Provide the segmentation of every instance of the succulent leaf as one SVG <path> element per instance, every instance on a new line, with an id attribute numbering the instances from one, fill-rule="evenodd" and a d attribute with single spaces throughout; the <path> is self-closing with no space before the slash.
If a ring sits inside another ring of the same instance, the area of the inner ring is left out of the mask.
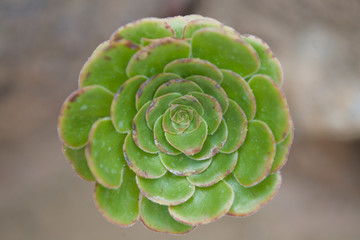
<path id="1" fill-rule="evenodd" d="M 63 152 L 76 172 L 87 181 L 95 181 L 95 202 L 103 216 L 111 222 L 121 226 L 132 226 L 139 217 L 146 227 L 157 232 L 176 234 L 184 234 L 191 231 L 198 225 L 210 223 L 225 215 L 246 216 L 255 212 L 275 195 L 280 185 L 281 179 L 279 171 L 286 162 L 294 136 L 294 128 L 285 97 L 281 89 L 283 78 L 282 68 L 278 60 L 264 41 L 252 35 L 241 35 L 234 29 L 224 25 L 217 20 L 196 15 L 165 18 L 145 18 L 128 24 L 115 31 L 109 40 L 102 43 L 94 51 L 82 69 L 79 78 L 79 88 L 66 99 L 61 110 L 58 122 L 58 132 L 63 145 Z"/>
<path id="2" fill-rule="evenodd" d="M 66 99 L 61 110 L 59 121 L 59 127 L 58 129 L 60 137 L 64 144 L 73 148 L 78 148 L 82 147 L 87 143 L 89 132 L 94 122 L 99 119 L 110 115 L 110 107 L 113 96 L 111 92 L 100 86 L 88 86 L 74 92 Z"/>
<path id="3" fill-rule="evenodd" d="M 227 215 L 231 215 L 240 217 L 247 216 L 255 212 L 263 205 L 272 199 L 280 186 L 281 181 L 281 177 L 279 171 L 270 175 L 266 178 L 260 183 L 252 187 L 245 187 L 240 184 L 239 183 L 234 175 L 230 174 L 225 180 L 232 188 L 235 194 L 234 201 Z"/>
<path id="4" fill-rule="evenodd" d="M 271 169 L 271 173 L 273 173 L 281 169 L 284 164 L 286 163 L 293 139 L 294 135 L 294 129 L 292 121 L 291 122 L 291 127 L 285 138 L 280 142 L 276 144 L 276 153 L 275 155 L 273 164 Z"/>
<path id="5" fill-rule="evenodd" d="M 219 83 L 221 82 L 223 77 L 221 71 L 213 64 L 207 61 L 201 59 L 193 58 L 186 58 L 182 59 L 178 59 L 171 62 L 166 65 L 164 69 L 164 72 L 177 74 L 183 78 L 185 78 L 196 75 L 204 76 L 209 77 L 209 78 L 214 80 Z"/>
<path id="6" fill-rule="evenodd" d="M 135 177 L 135 173 L 130 170 L 126 165 L 123 172 L 123 178 L 122 183 L 119 188 L 115 189 L 110 189 L 103 186 L 99 184 L 96 184 L 95 193 L 95 201 L 100 211 L 106 219 L 113 223 L 123 226 L 129 226 L 134 224 L 137 220 L 139 216 L 139 204 L 138 204 L 140 192 L 136 185 Z"/>
<path id="7" fill-rule="evenodd" d="M 122 148 L 126 134 L 117 133 L 109 117 L 105 117 L 107 118 L 100 119 L 94 123 L 90 132 L 89 137 L 89 142 L 86 148 L 85 152 L 89 167 L 98 182 L 104 186 L 111 188 L 116 188 L 120 185 L 122 177 L 122 169 L 125 165 L 125 161 Z"/>
<path id="8" fill-rule="evenodd" d="M 150 77 L 156 74 L 162 73 L 165 66 L 170 62 L 176 59 L 185 58 L 189 57 L 190 51 L 190 45 L 185 41 L 172 38 L 164 38 L 156 41 L 143 48 L 133 55 L 129 62 L 127 68 L 127 72 L 128 76 L 132 77 L 138 75 L 144 75 Z"/>
<path id="9" fill-rule="evenodd" d="M 142 197 L 140 204 L 141 219 L 145 226 L 154 231 L 165 233 L 178 234 L 183 234 L 189 232 L 195 228 L 195 226 L 187 225 L 179 222 L 173 219 L 170 214 L 167 206 L 157 204 L 151 201 L 145 197 Z"/>
<path id="10" fill-rule="evenodd" d="M 238 180 L 240 184 L 246 187 L 252 186 L 258 183 L 264 179 L 268 174 L 272 165 L 275 153 L 275 141 L 272 133 L 270 129 L 264 122 L 258 120 L 254 120 L 248 123 L 248 130 L 246 138 L 243 144 L 239 150 L 238 162 L 234 170 L 234 174 Z"/>
<path id="11" fill-rule="evenodd" d="M 74 169 L 79 175 L 79 176 L 88 181 L 95 181 L 95 178 L 91 172 L 88 166 L 87 160 L 85 154 L 85 147 L 78 149 L 74 149 L 70 148 L 65 145 L 63 145 L 63 150 L 64 154 Z"/>
<path id="12" fill-rule="evenodd" d="M 81 71 L 79 79 L 79 83 L 80 87 L 83 87 L 93 85 L 100 85 L 106 88 L 111 92 L 116 93 L 121 86 L 128 78 L 126 71 L 127 64 L 130 59 L 141 47 L 135 44 L 130 41 L 124 39 L 122 40 L 111 44 L 107 41 L 103 43 L 95 50 L 93 54 L 86 63 Z"/>
<path id="13" fill-rule="evenodd" d="M 192 56 L 195 58 L 200 58 L 211 62 L 220 68 L 231 70 L 243 77 L 247 76 L 257 71 L 260 65 L 259 57 L 253 48 L 239 36 L 233 35 L 222 29 L 216 28 L 204 28 L 195 32 L 192 38 Z"/>
<path id="14" fill-rule="evenodd" d="M 228 131 L 227 130 L 228 134 L 226 142 L 220 151 L 224 153 L 230 153 L 237 150 L 241 145 L 245 139 L 246 134 L 247 130 L 247 120 L 245 114 L 241 108 L 234 100 L 230 99 L 228 111 L 223 115 L 224 120 L 226 123 Z"/>
<path id="15" fill-rule="evenodd" d="M 234 193 L 231 187 L 225 181 L 221 181 L 209 187 L 197 188 L 195 192 L 191 198 L 187 201 L 179 205 L 171 206 L 169 207 L 169 211 L 172 217 L 176 220 L 185 224 L 194 225 L 199 225 L 208 223 L 213 221 L 223 216 L 227 213 L 231 206 L 233 202 L 234 197 Z"/>
<path id="16" fill-rule="evenodd" d="M 118 132 L 125 133 L 130 132 L 132 128 L 132 124 L 134 116 L 136 115 L 137 111 L 134 100 L 138 87 L 147 79 L 143 76 L 137 76 L 127 80 L 122 86 L 115 96 L 111 106 L 111 115 L 114 125 Z"/>
<path id="17" fill-rule="evenodd" d="M 144 195 L 149 199 L 154 202 L 163 205 L 177 205 L 186 201 L 192 196 L 195 190 L 195 186 L 188 181 L 185 177 L 175 175 L 169 172 L 168 172 L 163 176 L 156 179 L 150 179 L 144 178 L 137 176 L 136 180 L 138 186 L 141 190 Z"/>
<path id="18" fill-rule="evenodd" d="M 282 84 L 283 75 L 281 66 L 279 61 L 274 55 L 269 46 L 261 39 L 255 36 L 251 35 L 246 35 L 242 38 L 251 45 L 256 51 L 260 59 L 260 67 L 256 73 L 257 74 L 263 74 L 268 76 L 272 78 L 278 85 Z"/>
<path id="19" fill-rule="evenodd" d="M 277 143 L 283 140 L 288 132 L 290 127 L 290 116 L 288 107 L 284 96 L 280 89 L 273 80 L 269 77 L 265 75 L 256 75 L 249 80 L 249 84 L 253 92 L 256 99 L 256 107 L 257 111 L 255 117 L 257 119 L 264 121 L 271 129 Z"/>
<path id="20" fill-rule="evenodd" d="M 143 105 L 147 102 L 153 100 L 153 97 L 157 89 L 163 84 L 173 79 L 180 79 L 180 76 L 170 73 L 161 73 L 149 79 L 140 86 L 136 95 L 136 106 L 138 111 L 141 107 Z"/>
<path id="21" fill-rule="evenodd" d="M 203 171 L 208 168 L 210 164 L 212 159 L 210 158 L 203 161 L 197 161 L 184 154 L 182 154 L 179 156 L 175 156 L 164 153 L 160 153 L 160 158 L 163 164 L 167 169 L 169 171 L 176 175 L 181 176 L 188 176 L 199 173 Z"/>
<path id="22" fill-rule="evenodd" d="M 233 171 L 237 162 L 238 156 L 238 152 L 234 152 L 230 154 L 221 153 L 217 154 L 214 156 L 210 165 L 206 170 L 202 172 L 188 177 L 189 182 L 197 186 L 202 187 L 210 186 L 220 181 L 221 180 Z"/>
<path id="23" fill-rule="evenodd" d="M 132 134 L 128 134 L 125 139 L 125 144 L 124 142 L 123 148 L 125 159 L 129 167 L 138 175 L 145 178 L 158 178 L 162 176 L 166 173 L 166 168 L 161 164 L 160 158 L 158 154 L 152 154 L 142 151 L 136 144 L 133 139 Z"/>

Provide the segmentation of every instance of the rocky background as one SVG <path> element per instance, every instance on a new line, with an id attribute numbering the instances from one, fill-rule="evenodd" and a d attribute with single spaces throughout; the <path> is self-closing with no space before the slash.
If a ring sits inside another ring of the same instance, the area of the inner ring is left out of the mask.
<path id="1" fill-rule="evenodd" d="M 29 239 L 107 239 L 236 239 L 293 240 L 314 239 L 319 240 L 360 239 L 360 44 L 360 0 L 224 0 L 220 1 L 212 0 L 100 0 L 0 0 L 0 239 L 8 240 Z M 285 74 L 284 87 L 295 122 L 295 140 L 289 161 L 283 170 L 283 184 L 277 196 L 259 212 L 247 218 L 225 217 L 218 221 L 198 228 L 192 233 L 183 237 L 169 236 L 148 231 L 139 221 L 133 228 L 121 228 L 107 222 L 95 208 L 92 197 L 93 185 L 80 179 L 62 155 L 56 129 L 58 113 L 65 97 L 77 87 L 77 77 L 84 62 L 99 43 L 108 38 L 113 31 L 125 23 L 148 16 L 164 17 L 196 13 L 215 18 L 235 28 L 241 33 L 251 33 L 267 41 L 283 65 Z"/>

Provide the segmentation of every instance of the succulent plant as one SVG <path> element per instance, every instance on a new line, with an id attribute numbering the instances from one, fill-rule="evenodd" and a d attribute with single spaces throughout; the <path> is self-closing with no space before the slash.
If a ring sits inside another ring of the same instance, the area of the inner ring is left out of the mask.
<path id="1" fill-rule="evenodd" d="M 213 19 L 195 15 L 161 19 L 148 17 L 126 25 L 114 32 L 109 40 L 101 43 L 85 64 L 79 76 L 79 88 L 66 99 L 60 113 L 58 129 L 65 154 L 74 168 L 82 178 L 95 182 L 95 202 L 103 216 L 111 222 L 123 226 L 130 226 L 140 219 L 149 229 L 160 232 L 178 234 L 187 233 L 199 225 L 209 223 L 225 215 L 244 216 L 252 214 L 273 197 L 280 186 L 281 178 L 279 171 L 286 161 L 293 138 L 293 127 L 287 103 L 281 88 L 283 79 L 281 66 L 266 43 L 255 36 L 243 35 Z"/>

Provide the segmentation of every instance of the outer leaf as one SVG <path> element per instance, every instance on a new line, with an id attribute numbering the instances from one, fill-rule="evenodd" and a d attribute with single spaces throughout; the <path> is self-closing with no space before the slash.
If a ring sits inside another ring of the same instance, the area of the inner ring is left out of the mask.
<path id="1" fill-rule="evenodd" d="M 221 181 L 216 184 L 209 187 L 200 188 L 196 188 L 194 195 L 186 202 L 179 205 L 169 207 L 169 211 L 172 217 L 178 221 L 186 224 L 193 225 L 197 225 L 209 223 L 216 220 L 225 215 L 230 208 L 233 202 L 234 197 L 234 193 L 232 189 L 228 184 L 223 181 Z"/>
<path id="2" fill-rule="evenodd" d="M 166 64 L 176 59 L 185 58 L 189 56 L 190 52 L 190 45 L 186 41 L 172 38 L 164 38 L 158 40 L 151 44 L 145 47 L 132 56 L 127 67 L 127 73 L 130 77 L 138 75 L 144 75 L 150 77 L 154 75 L 162 72 Z"/>
<path id="3" fill-rule="evenodd" d="M 256 51 L 260 59 L 260 67 L 256 74 L 263 74 L 267 75 L 273 79 L 278 85 L 281 85 L 283 80 L 283 73 L 282 68 L 279 61 L 274 55 L 269 46 L 261 39 L 255 36 L 251 35 L 246 35 L 242 38 L 251 45 Z"/>
<path id="4" fill-rule="evenodd" d="M 138 147 L 142 149 L 144 151 L 150 153 L 155 153 L 159 152 L 159 151 L 155 144 L 153 130 L 148 127 L 146 119 L 146 112 L 150 104 L 150 101 L 143 105 L 134 118 L 133 123 L 133 130 L 132 132 L 134 141 Z"/>
<path id="5" fill-rule="evenodd" d="M 212 27 L 216 27 L 220 28 L 222 25 L 220 22 L 214 19 L 204 17 L 206 18 L 202 18 L 193 20 L 186 25 L 184 29 L 184 38 L 191 38 L 196 31 L 203 28 Z"/>
<path id="6" fill-rule="evenodd" d="M 186 225 L 177 221 L 173 219 L 169 213 L 167 206 L 160 205 L 153 202 L 144 197 L 143 196 L 140 202 L 141 220 L 145 226 L 154 231 L 165 233 L 178 234 L 184 234 L 191 231 L 195 228 L 194 226 Z"/>
<path id="7" fill-rule="evenodd" d="M 211 158 L 204 161 L 197 161 L 183 154 L 175 156 L 169 155 L 164 153 L 160 153 L 160 158 L 163 164 L 167 169 L 169 171 L 176 175 L 181 176 L 188 176 L 199 173 L 205 170 L 210 164 L 212 159 Z"/>
<path id="8" fill-rule="evenodd" d="M 100 119 L 94 123 L 89 136 L 89 142 L 86 148 L 85 152 L 89 167 L 98 182 L 104 186 L 110 188 L 115 188 L 119 187 L 121 182 L 122 176 L 122 169 L 125 164 L 125 160 L 123 154 L 122 147 L 126 135 L 118 133 L 114 128 L 112 124 L 111 119 L 107 117 L 107 118 Z"/>
<path id="9" fill-rule="evenodd" d="M 276 144 L 276 153 L 275 155 L 273 164 L 271 169 L 271 173 L 273 173 L 277 171 L 283 167 L 286 162 L 288 158 L 288 155 L 290 151 L 291 145 L 293 141 L 294 133 L 294 129 L 292 121 L 291 122 L 291 127 L 287 135 L 280 143 Z"/>
<path id="10" fill-rule="evenodd" d="M 207 130 L 207 126 L 206 122 L 202 120 L 200 127 L 196 130 L 192 132 L 188 133 L 181 133 L 176 135 L 165 132 L 165 136 L 168 142 L 175 148 L 187 155 L 192 155 L 198 153 L 201 149 L 205 141 L 208 132 Z"/>
<path id="11" fill-rule="evenodd" d="M 238 162 L 234 170 L 234 174 L 238 180 L 240 184 L 247 187 L 253 186 L 262 181 L 269 173 L 270 169 L 272 165 L 275 154 L 275 143 L 274 138 L 270 129 L 263 121 L 254 120 L 248 123 L 248 132 L 245 140 L 243 144 L 238 151 Z"/>
<path id="12" fill-rule="evenodd" d="M 257 71 L 260 65 L 259 58 L 255 50 L 251 46 L 251 45 L 241 39 L 241 37 L 234 34 L 231 34 L 222 29 L 216 28 L 203 28 L 203 29 L 196 31 L 193 36 L 192 43 L 192 56 L 195 58 L 200 58 L 211 62 L 220 68 L 229 69 L 244 77 L 249 75 Z"/>
<path id="13" fill-rule="evenodd" d="M 130 40 L 135 43 L 140 44 L 142 38 L 153 39 L 163 38 L 166 37 L 170 37 L 174 35 L 173 31 L 166 21 L 162 19 L 154 18 L 146 18 L 127 24 L 119 29 L 115 32 L 114 32 L 111 38 L 111 42 L 115 42 L 120 40 L 124 38 Z"/>
<path id="14" fill-rule="evenodd" d="M 250 79 L 249 84 L 255 96 L 256 100 L 256 104 L 257 110 L 255 118 L 263 121 L 269 126 L 273 133 L 277 143 L 283 140 L 288 132 L 290 128 L 290 116 L 288 106 L 285 98 L 283 94 L 278 86 L 272 79 L 265 75 L 256 75 Z"/>
<path id="15" fill-rule="evenodd" d="M 166 168 L 161 164 L 160 158 L 158 154 L 153 154 L 147 153 L 138 148 L 134 141 L 132 135 L 128 134 L 125 139 L 125 142 L 123 148 L 125 159 L 129 167 L 138 175 L 145 178 L 158 178 L 162 176 L 166 173 Z"/>
<path id="16" fill-rule="evenodd" d="M 133 119 L 137 112 L 136 106 L 134 101 L 136 93 L 139 87 L 147 79 L 143 76 L 136 76 L 126 81 L 115 96 L 111 106 L 111 116 L 113 123 L 115 127 L 118 132 L 125 133 L 131 131 Z"/>
<path id="17" fill-rule="evenodd" d="M 182 77 L 182 78 L 186 78 L 195 75 L 199 75 L 208 77 L 219 83 L 222 81 L 222 74 L 220 70 L 213 64 L 207 61 L 201 59 L 193 58 L 186 58 L 184 59 L 178 59 L 171 62 L 165 66 L 164 71 L 165 72 L 174 73 Z"/>
<path id="18" fill-rule="evenodd" d="M 132 225 L 137 221 L 139 214 L 139 204 L 138 204 L 140 192 L 136 184 L 135 179 L 135 174 L 126 166 L 124 167 L 123 180 L 121 186 L 117 189 L 109 189 L 97 184 L 95 190 L 95 202 L 99 210 L 103 215 L 106 219 L 113 223 L 117 224 L 121 226 L 128 226 Z"/>
<path id="19" fill-rule="evenodd" d="M 99 119 L 110 115 L 110 106 L 113 96 L 111 92 L 100 86 L 89 86 L 73 92 L 65 101 L 61 110 L 59 121 L 58 130 L 61 140 L 68 146 L 74 148 L 79 148 L 83 146 L 87 143 L 89 131 L 94 122 Z"/>
<path id="20" fill-rule="evenodd" d="M 226 70 L 222 70 L 224 78 L 221 84 L 222 88 L 226 91 L 228 97 L 233 100 L 239 105 L 246 115 L 248 120 L 252 120 L 254 118 L 256 111 L 256 106 L 254 94 L 246 81 L 234 72 Z"/>
<path id="21" fill-rule="evenodd" d="M 120 86 L 128 79 L 126 72 L 126 68 L 129 61 L 133 54 L 139 50 L 140 46 L 134 44 L 130 41 L 123 39 L 112 44 L 107 41 L 101 44 L 94 52 L 88 60 L 82 69 L 80 74 L 79 81 L 79 86 L 82 87 L 92 85 L 100 85 L 115 93 L 119 90 Z"/>
<path id="22" fill-rule="evenodd" d="M 182 16 L 170 17 L 166 19 L 167 23 L 171 26 L 175 33 L 176 34 L 174 34 L 176 38 L 183 38 L 183 30 L 186 24 L 190 21 L 194 19 L 202 18 L 202 16 L 198 15 L 189 15 L 185 16 Z"/>
<path id="23" fill-rule="evenodd" d="M 165 175 L 157 179 L 148 179 L 137 176 L 136 180 L 139 187 L 145 196 L 152 201 L 162 205 L 176 205 L 184 202 L 188 200 L 193 194 L 195 190 L 195 186 L 188 182 L 185 177 L 177 176 L 171 173 L 167 172 Z"/>
<path id="24" fill-rule="evenodd" d="M 272 199 L 280 187 L 281 179 L 280 173 L 279 172 L 270 175 L 260 183 L 252 187 L 244 187 L 241 185 L 239 183 L 232 173 L 225 180 L 232 188 L 235 194 L 234 202 L 229 211 L 227 215 L 231 215 L 241 217 L 247 216 L 252 214 L 258 210 L 262 206 Z"/>
<path id="25" fill-rule="evenodd" d="M 219 153 L 214 156 L 212 161 L 209 167 L 204 171 L 198 174 L 189 176 L 188 179 L 191 183 L 197 186 L 203 187 L 210 186 L 220 181 L 221 180 L 233 171 L 237 162 L 238 156 L 238 154 L 239 153 L 235 152 L 230 154 Z"/>
<path id="26" fill-rule="evenodd" d="M 244 142 L 247 130 L 247 120 L 245 114 L 236 102 L 230 99 L 229 104 L 229 108 L 228 110 L 223 116 L 224 119 L 228 128 L 228 135 L 227 140 L 225 144 L 220 150 L 221 152 L 226 153 L 230 153 L 238 149 L 241 145 Z"/>
<path id="27" fill-rule="evenodd" d="M 88 166 L 85 154 L 85 147 L 78 149 L 72 149 L 68 147 L 65 145 L 63 145 L 63 151 L 66 157 L 69 161 L 74 170 L 79 174 L 79 176 L 88 181 L 95 181 L 95 178 L 91 172 Z"/>
<path id="28" fill-rule="evenodd" d="M 173 79 L 178 79 L 181 77 L 177 75 L 170 73 L 161 73 L 149 79 L 140 86 L 136 95 L 136 105 L 137 109 L 140 109 L 142 105 L 149 101 L 153 100 L 154 95 L 157 89 L 163 84 Z"/>

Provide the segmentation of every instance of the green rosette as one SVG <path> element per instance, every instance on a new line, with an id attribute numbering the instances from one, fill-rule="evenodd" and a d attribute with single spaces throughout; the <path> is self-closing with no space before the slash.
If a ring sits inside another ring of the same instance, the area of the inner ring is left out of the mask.
<path id="1" fill-rule="evenodd" d="M 66 99 L 60 112 L 58 130 L 65 155 L 78 174 L 84 179 L 95 183 L 95 199 L 97 207 L 107 220 L 121 226 L 130 226 L 139 219 L 152 231 L 175 234 L 184 234 L 192 231 L 196 226 L 212 222 L 226 215 L 239 216 L 249 216 L 274 197 L 281 183 L 280 169 L 286 162 L 293 139 L 293 125 L 286 100 L 281 88 L 283 78 L 281 65 L 264 41 L 254 36 L 243 35 L 213 19 L 195 15 L 162 19 L 156 18 L 145 18 L 123 26 L 113 33 L 109 40 L 101 44 L 88 59 L 80 73 L 79 88 Z"/>

